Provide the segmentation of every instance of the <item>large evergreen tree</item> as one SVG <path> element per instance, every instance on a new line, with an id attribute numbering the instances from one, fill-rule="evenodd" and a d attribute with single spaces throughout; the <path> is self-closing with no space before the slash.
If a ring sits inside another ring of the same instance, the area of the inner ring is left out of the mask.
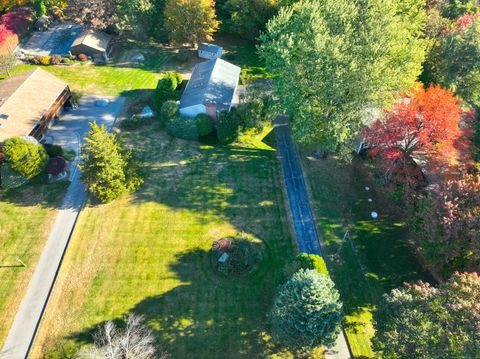
<path id="1" fill-rule="evenodd" d="M 272 322 L 272 332 L 275 339 L 279 342 L 295 348 L 310 349 L 320 345 L 333 346 L 337 339 L 341 329 L 342 313 L 342 304 L 339 299 L 339 294 L 332 281 L 327 275 L 320 273 L 316 270 L 309 270 L 301 269 L 290 278 L 280 289 L 276 296 L 271 316 Z"/>
<path id="2" fill-rule="evenodd" d="M 219 24 L 216 18 L 215 8 L 215 4 L 214 0 L 167 0 L 164 13 L 164 25 L 169 35 L 172 42 L 180 44 L 187 43 L 196 46 L 203 42 L 212 40 L 212 34 L 217 31 Z"/>
<path id="3" fill-rule="evenodd" d="M 132 156 L 130 152 L 123 149 L 114 134 L 108 133 L 104 126 L 99 126 L 93 121 L 89 134 L 85 139 L 85 143 L 82 149 L 82 156 L 83 162 L 80 166 L 82 173 L 82 178 L 90 192 L 102 202 L 109 202 L 119 197 L 124 194 L 134 191 L 143 181 L 136 172 L 131 161 Z"/>
<path id="4" fill-rule="evenodd" d="M 423 0 L 356 0 L 302 0 L 280 10 L 278 15 L 267 24 L 267 32 L 261 36 L 260 54 L 271 71 L 279 77 L 275 81 L 280 107 L 293 118 L 293 132 L 297 140 L 306 145 L 320 145 L 323 149 L 336 152 L 352 150 L 351 143 L 363 125 L 365 114 L 369 108 L 382 107 L 390 104 L 394 94 L 413 86 L 420 71 L 425 52 L 425 42 L 419 39 L 424 21 Z"/>

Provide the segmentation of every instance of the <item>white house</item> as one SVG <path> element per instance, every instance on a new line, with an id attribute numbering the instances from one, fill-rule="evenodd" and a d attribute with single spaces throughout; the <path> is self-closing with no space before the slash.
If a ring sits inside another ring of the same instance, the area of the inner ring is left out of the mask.
<path id="1" fill-rule="evenodd" d="M 198 49 L 198 55 L 200 58 L 209 59 L 209 60 L 219 58 L 223 55 L 223 48 L 214 44 L 202 43 Z"/>
<path id="2" fill-rule="evenodd" d="M 180 100 L 180 115 L 188 117 L 195 117 L 199 114 L 207 114 L 215 120 L 218 118 L 218 114 L 223 110 L 230 111 L 237 90 L 241 69 L 236 66 L 221 59 L 216 59 L 208 61 L 196 65 L 193 71 L 190 79 Z"/>

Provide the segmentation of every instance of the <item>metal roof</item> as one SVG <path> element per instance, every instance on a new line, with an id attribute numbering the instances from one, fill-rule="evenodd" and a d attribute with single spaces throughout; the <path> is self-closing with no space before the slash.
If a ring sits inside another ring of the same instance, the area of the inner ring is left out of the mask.
<path id="1" fill-rule="evenodd" d="M 215 103 L 218 110 L 229 109 L 232 103 L 236 88 L 239 80 L 241 69 L 236 66 L 221 59 L 216 59 L 207 61 L 196 65 L 180 101 L 180 108 L 184 108 L 200 104 L 205 105 L 209 103 Z"/>
<path id="2" fill-rule="evenodd" d="M 202 43 L 199 48 L 198 50 L 200 51 L 204 51 L 209 52 L 213 54 L 217 54 L 219 51 L 223 51 L 222 47 L 221 47 L 217 45 L 206 43 Z"/>

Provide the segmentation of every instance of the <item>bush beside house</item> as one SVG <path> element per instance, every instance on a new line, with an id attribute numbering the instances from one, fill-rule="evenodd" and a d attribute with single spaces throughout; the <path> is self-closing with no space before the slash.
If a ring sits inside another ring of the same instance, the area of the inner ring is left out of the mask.
<path id="1" fill-rule="evenodd" d="M 198 139 L 199 135 L 197 128 L 196 122 L 192 119 L 187 117 L 177 116 L 167 122 L 167 131 L 171 136 L 187 140 L 194 140 Z"/>
<path id="2" fill-rule="evenodd" d="M 170 100 L 178 100 L 180 96 L 177 90 L 182 84 L 183 78 L 181 74 L 177 72 L 168 71 L 164 73 L 162 77 L 159 81 L 153 95 L 153 101 L 154 105 L 157 109 L 161 109 L 163 103 Z"/>
<path id="3" fill-rule="evenodd" d="M 197 129 L 199 136 L 206 136 L 210 134 L 213 130 L 213 122 L 211 117 L 205 114 L 200 114 L 196 116 L 195 121 Z"/>
<path id="4" fill-rule="evenodd" d="M 47 164 L 48 157 L 47 153 L 42 145 L 32 143 L 18 137 L 13 137 L 5 141 L 3 149 L 3 152 L 7 161 L 13 170 L 28 179 L 32 179 L 42 173 Z"/>
<path id="5" fill-rule="evenodd" d="M 168 100 L 163 103 L 160 110 L 159 120 L 162 127 L 166 125 L 168 121 L 178 116 L 179 114 L 179 106 L 177 102 L 173 100 Z"/>

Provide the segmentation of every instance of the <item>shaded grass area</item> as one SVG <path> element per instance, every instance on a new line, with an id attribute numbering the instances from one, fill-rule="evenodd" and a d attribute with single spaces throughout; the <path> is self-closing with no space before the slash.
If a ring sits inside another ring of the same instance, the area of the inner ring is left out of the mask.
<path id="1" fill-rule="evenodd" d="M 330 272 L 341 294 L 345 307 L 347 336 L 355 357 L 374 357 L 370 341 L 374 333 L 371 321 L 374 308 L 384 293 L 409 281 L 421 279 L 431 281 L 430 277 L 417 261 L 409 242 L 409 232 L 401 213 L 381 191 L 376 189 L 374 184 L 368 182 L 359 162 L 355 159 L 354 164 L 342 164 L 334 159 L 322 160 L 311 159 L 304 156 L 303 161 L 313 198 L 314 208 L 323 242 Z M 373 221 L 370 215 L 372 211 L 378 212 L 380 217 Z"/>
<path id="2" fill-rule="evenodd" d="M 175 358 L 217 358 L 266 357 L 279 351 L 269 340 L 267 315 L 273 300 L 274 290 L 281 280 L 283 263 L 293 252 L 279 179 L 279 168 L 274 150 L 259 137 L 243 136 L 242 142 L 229 146 L 215 146 L 173 139 L 151 126 L 123 134 L 130 145 L 136 149 L 146 174 L 145 183 L 137 193 L 107 205 L 89 205 L 81 214 L 37 339 L 33 357 L 42 357 L 59 349 L 54 344 L 64 341 L 66 347 L 91 343 L 94 329 L 106 320 L 119 320 L 126 314 L 133 312 L 145 315 L 161 346 Z M 265 244 L 265 256 L 255 270 L 244 277 L 224 278 L 212 268 L 210 249 L 214 240 L 233 235 L 242 232 L 255 236 Z"/>
<path id="3" fill-rule="evenodd" d="M 5 192 L 0 191 L 0 318 L 0 347 L 2 347 L 14 318 L 16 311 L 25 292 L 48 236 L 49 230 L 55 218 L 56 210 L 67 188 L 68 183 L 45 184 L 42 179 L 38 179 L 30 184 Z M 17 261 L 17 257 L 26 264 L 26 268 Z"/>

